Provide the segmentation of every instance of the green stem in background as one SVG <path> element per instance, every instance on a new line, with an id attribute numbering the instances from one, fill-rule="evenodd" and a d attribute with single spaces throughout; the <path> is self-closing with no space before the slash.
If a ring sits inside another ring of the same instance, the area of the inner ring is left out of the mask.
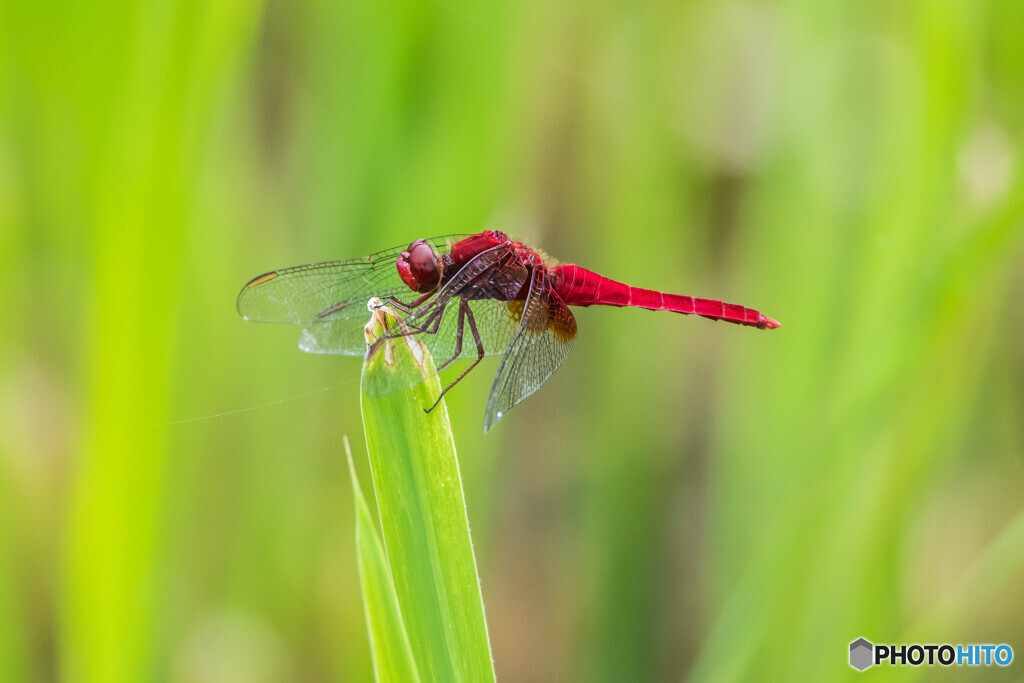
<path id="1" fill-rule="evenodd" d="M 423 410 L 435 402 L 441 389 L 430 354 L 414 337 L 403 337 L 379 345 L 369 356 L 363 366 L 361 406 L 370 464 L 388 562 L 404 625 L 419 674 L 425 680 L 466 681 L 495 680 L 475 558 L 473 553 L 460 474 L 446 406 L 443 400 L 428 414 Z M 384 323 L 383 309 L 377 309 L 375 321 Z"/>

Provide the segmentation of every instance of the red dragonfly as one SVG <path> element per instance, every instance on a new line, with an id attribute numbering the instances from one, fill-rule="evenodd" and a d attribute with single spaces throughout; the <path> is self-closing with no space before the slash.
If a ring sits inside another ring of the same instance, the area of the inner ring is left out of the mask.
<path id="1" fill-rule="evenodd" d="M 476 234 L 419 239 L 408 245 L 357 258 L 286 268 L 258 276 L 244 286 L 237 300 L 238 311 L 246 320 L 305 324 L 299 348 L 312 353 L 364 355 L 367 349 L 364 334 L 367 301 L 375 296 L 405 318 L 387 336 L 417 335 L 439 362 L 438 371 L 459 359 L 472 360 L 471 365 L 440 393 L 442 397 L 488 355 L 504 354 L 487 402 L 484 421 L 485 433 L 513 407 L 539 389 L 568 356 L 578 331 L 570 306 L 629 306 L 696 315 L 762 329 L 774 329 L 780 324 L 756 310 L 733 304 L 631 287 L 575 265 L 558 265 L 545 254 L 494 230 Z"/>

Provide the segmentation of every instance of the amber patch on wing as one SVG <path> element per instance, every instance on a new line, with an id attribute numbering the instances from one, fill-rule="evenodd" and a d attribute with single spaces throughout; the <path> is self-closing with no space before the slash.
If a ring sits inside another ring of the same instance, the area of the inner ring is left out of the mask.
<path id="1" fill-rule="evenodd" d="M 528 321 L 527 330 L 536 334 L 541 334 L 547 330 L 547 317 L 543 311 L 538 310 L 532 313 Z M 517 323 L 521 322 L 525 309 L 525 300 L 514 300 L 506 302 L 511 318 Z"/>
<path id="2" fill-rule="evenodd" d="M 525 303 L 524 300 L 513 300 L 506 303 L 513 321 L 514 319 L 517 323 L 521 319 Z"/>
<path id="3" fill-rule="evenodd" d="M 329 316 L 345 308 L 350 304 L 346 301 L 342 301 L 326 308 L 318 313 L 317 314 L 317 318 L 324 318 Z"/>
<path id="4" fill-rule="evenodd" d="M 255 278 L 248 283 L 247 287 L 251 288 L 275 278 L 279 275 L 277 271 L 266 273 Z"/>
<path id="5" fill-rule="evenodd" d="M 541 335 L 549 329 L 561 341 L 570 341 L 575 338 L 577 330 L 575 318 L 570 310 L 560 298 L 554 297 L 547 301 L 548 308 L 545 314 L 539 311 L 530 318 L 529 331 Z M 522 317 L 525 305 L 524 300 L 514 300 L 506 303 L 511 316 L 518 324 Z"/>
<path id="6" fill-rule="evenodd" d="M 575 318 L 568 306 L 559 298 L 553 297 L 550 301 L 549 316 L 548 325 L 554 335 L 560 340 L 566 342 L 571 341 L 575 338 L 577 331 L 577 326 Z"/>

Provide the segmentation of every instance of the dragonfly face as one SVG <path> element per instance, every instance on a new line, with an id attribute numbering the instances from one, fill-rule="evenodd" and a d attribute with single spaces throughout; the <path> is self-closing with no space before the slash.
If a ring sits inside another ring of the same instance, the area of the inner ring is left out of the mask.
<path id="1" fill-rule="evenodd" d="M 408 250 L 402 252 L 396 260 L 396 266 L 402 281 L 414 291 L 421 293 L 426 293 L 435 289 L 440 282 L 443 274 L 444 266 L 443 260 L 430 243 L 423 239 L 418 239 L 410 244 Z"/>

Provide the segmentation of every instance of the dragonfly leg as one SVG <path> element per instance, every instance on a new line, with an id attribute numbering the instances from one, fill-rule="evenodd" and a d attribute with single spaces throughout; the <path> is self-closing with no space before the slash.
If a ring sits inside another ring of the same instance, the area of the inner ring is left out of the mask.
<path id="1" fill-rule="evenodd" d="M 407 319 L 399 318 L 397 324 L 393 326 L 374 341 L 370 348 L 371 353 L 381 344 L 391 340 L 423 333 L 429 334 L 436 333 L 439 327 L 443 313 L 443 308 L 432 312 L 422 325 L 413 325 L 409 323 Z"/>
<path id="2" fill-rule="evenodd" d="M 433 296 L 434 292 L 430 292 L 419 297 L 410 303 L 406 303 L 394 297 L 387 297 L 386 300 L 392 307 L 408 315 L 415 317 L 420 317 L 428 310 L 418 308 L 428 299 Z"/>
<path id="3" fill-rule="evenodd" d="M 399 332 L 388 335 L 388 338 L 393 338 L 423 333 L 428 334 L 433 334 L 437 332 L 444 312 L 447 306 L 447 300 L 443 306 L 431 306 L 423 308 L 417 308 L 428 298 L 434 294 L 430 293 L 420 297 L 409 305 L 391 297 L 385 300 L 394 308 L 409 316 L 404 320 Z M 421 325 L 414 325 L 409 322 L 409 318 L 419 318 L 430 313 L 426 319 Z"/>
<path id="4" fill-rule="evenodd" d="M 458 322 L 457 339 L 457 343 L 461 353 L 461 344 L 463 332 L 463 320 L 468 320 L 469 326 L 476 344 L 477 352 L 477 357 L 468 368 L 464 371 L 451 383 L 441 391 L 437 399 L 431 407 L 423 410 L 428 414 L 435 408 L 446 393 L 451 389 L 482 361 L 485 355 L 485 350 L 477 328 L 475 323 L 475 319 L 467 301 L 463 300 L 460 303 L 460 314 Z M 452 359 L 447 360 L 445 365 L 455 358 Z"/>
<path id="5" fill-rule="evenodd" d="M 434 334 L 438 331 L 444 312 L 444 308 L 439 308 L 432 311 L 431 313 L 422 324 L 416 325 L 409 323 L 407 319 L 403 321 L 403 329 L 393 335 L 394 337 L 407 336 L 423 333 L 424 334 Z"/>
<path id="6" fill-rule="evenodd" d="M 466 314 L 469 309 L 465 301 L 460 302 L 456 331 L 456 343 L 454 352 L 452 356 L 436 367 L 438 373 L 461 355 L 463 342 L 464 328 L 464 323 Z"/>

